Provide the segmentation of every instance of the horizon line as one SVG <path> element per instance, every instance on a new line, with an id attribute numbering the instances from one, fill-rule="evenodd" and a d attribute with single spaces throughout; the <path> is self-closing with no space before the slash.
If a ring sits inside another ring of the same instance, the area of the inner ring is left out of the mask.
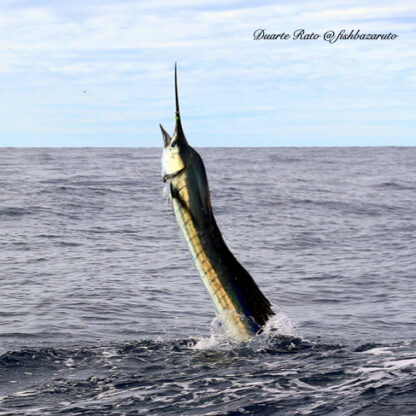
<path id="1" fill-rule="evenodd" d="M 229 149 L 236 148 L 234 149 L 243 148 L 416 148 L 416 145 L 345 145 L 340 144 L 332 146 L 322 145 L 292 145 L 270 146 L 257 145 L 257 146 L 250 145 L 244 146 L 191 146 L 197 148 L 222 148 Z M 82 146 L 4 146 L 0 145 L 0 149 L 133 149 L 137 148 L 146 149 L 160 149 L 164 146 L 144 146 L 140 145 L 136 146 L 96 146 L 92 145 Z"/>

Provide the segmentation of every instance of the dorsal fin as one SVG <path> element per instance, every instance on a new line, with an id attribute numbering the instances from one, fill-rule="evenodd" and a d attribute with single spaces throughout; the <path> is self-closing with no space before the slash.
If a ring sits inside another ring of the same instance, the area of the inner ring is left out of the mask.
<path id="1" fill-rule="evenodd" d="M 164 147 L 166 147 L 170 144 L 171 138 L 167 132 L 166 131 L 161 124 L 159 124 L 162 134 L 164 143 Z"/>

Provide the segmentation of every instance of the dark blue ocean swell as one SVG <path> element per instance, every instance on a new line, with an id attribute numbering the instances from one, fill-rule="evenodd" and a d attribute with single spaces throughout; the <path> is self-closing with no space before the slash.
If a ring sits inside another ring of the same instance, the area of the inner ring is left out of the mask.
<path id="1" fill-rule="evenodd" d="M 376 345 L 365 344 L 353 349 L 340 345 L 329 345 L 303 341 L 299 338 L 276 337 L 253 345 L 242 344 L 229 349 L 221 345 L 207 350 L 194 348 L 201 340 L 194 339 L 146 340 L 88 347 L 75 347 L 63 349 L 43 348 L 28 348 L 4 354 L 0 359 L 0 367 L 7 387 L 1 400 L 3 414 L 182 414 L 275 414 L 281 411 L 289 415 L 312 414 L 391 414 L 397 411 L 410 413 L 410 405 L 414 405 L 415 390 L 414 369 L 416 358 L 414 352 L 415 344 Z"/>

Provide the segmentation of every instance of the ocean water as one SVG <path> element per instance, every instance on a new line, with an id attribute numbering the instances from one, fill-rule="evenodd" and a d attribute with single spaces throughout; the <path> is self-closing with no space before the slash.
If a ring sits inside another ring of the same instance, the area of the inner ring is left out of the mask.
<path id="1" fill-rule="evenodd" d="M 213 306 L 199 278 L 163 190 L 160 169 L 160 149 L 5 149 L 0 150 L 0 415 L 401 415 L 416 415 L 416 148 L 200 148 L 206 166 L 216 220 L 231 250 L 252 275 L 279 313 L 265 332 L 248 343 L 232 343 L 219 333 Z"/>

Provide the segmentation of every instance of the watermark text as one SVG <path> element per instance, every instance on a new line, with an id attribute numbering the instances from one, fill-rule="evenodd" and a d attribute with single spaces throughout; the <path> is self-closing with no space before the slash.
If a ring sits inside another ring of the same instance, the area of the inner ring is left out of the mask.
<path id="1" fill-rule="evenodd" d="M 333 44 L 339 41 L 348 40 L 393 40 L 399 37 L 399 35 L 395 33 L 363 33 L 358 29 L 347 30 L 343 29 L 337 32 L 333 30 L 328 30 L 323 33 L 309 32 L 304 29 L 298 29 L 291 33 L 282 32 L 280 33 L 270 33 L 265 29 L 261 28 L 255 30 L 253 33 L 253 40 L 319 40 L 319 39 L 327 42 Z"/>

